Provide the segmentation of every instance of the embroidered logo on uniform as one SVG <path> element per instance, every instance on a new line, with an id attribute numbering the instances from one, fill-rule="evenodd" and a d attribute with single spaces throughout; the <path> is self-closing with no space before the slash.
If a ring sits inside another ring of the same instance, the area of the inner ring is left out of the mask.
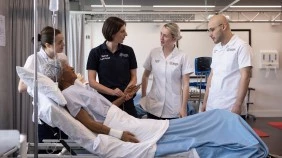
<path id="1" fill-rule="evenodd" d="M 119 56 L 121 57 L 125 57 L 126 58 L 130 55 L 121 53 L 120 54 Z"/>
<path id="2" fill-rule="evenodd" d="M 155 63 L 159 63 L 161 61 L 156 59 L 155 62 Z"/>
<path id="3" fill-rule="evenodd" d="M 178 63 L 173 62 L 169 62 L 170 65 L 178 66 Z"/>
<path id="4" fill-rule="evenodd" d="M 235 48 L 228 48 L 227 51 L 235 51 Z"/>
<path id="5" fill-rule="evenodd" d="M 100 61 L 101 60 L 107 60 L 111 58 L 107 55 L 101 55 Z"/>

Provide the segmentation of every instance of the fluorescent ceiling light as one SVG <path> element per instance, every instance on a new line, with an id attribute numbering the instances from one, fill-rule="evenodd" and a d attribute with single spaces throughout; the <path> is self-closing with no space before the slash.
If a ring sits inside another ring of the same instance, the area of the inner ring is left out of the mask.
<path id="1" fill-rule="evenodd" d="M 230 8 L 281 8 L 282 6 L 230 6 Z"/>
<path id="2" fill-rule="evenodd" d="M 267 22 L 271 20 L 251 20 L 249 21 L 256 22 Z"/>
<path id="3" fill-rule="evenodd" d="M 105 5 L 105 7 L 110 8 L 139 8 L 142 6 L 140 5 Z M 102 5 L 91 5 L 91 7 L 95 7 L 99 8 L 100 6 L 100 8 L 104 6 Z"/>
<path id="4" fill-rule="evenodd" d="M 152 21 L 156 22 L 163 22 L 165 20 L 161 20 L 160 20 L 157 19 Z"/>
<path id="5" fill-rule="evenodd" d="M 128 20 L 130 19 L 126 20 L 125 18 L 125 21 L 130 22 L 140 22 L 142 21 L 138 19 L 134 20 Z"/>
<path id="6" fill-rule="evenodd" d="M 180 5 L 176 5 L 178 6 L 174 5 L 176 6 L 170 5 L 153 5 L 154 8 L 213 8 L 216 6 L 202 6 L 204 5 L 200 6 L 194 6 Z"/>

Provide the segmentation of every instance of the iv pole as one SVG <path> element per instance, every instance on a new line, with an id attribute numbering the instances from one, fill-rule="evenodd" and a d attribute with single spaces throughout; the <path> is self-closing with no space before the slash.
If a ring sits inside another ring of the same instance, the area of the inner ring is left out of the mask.
<path id="1" fill-rule="evenodd" d="M 38 87 L 37 70 L 37 54 L 38 36 L 38 32 L 37 23 L 38 18 L 37 9 L 37 0 L 34 0 L 34 40 L 34 48 L 33 46 L 34 52 L 34 158 L 38 158 Z"/>
<path id="2" fill-rule="evenodd" d="M 34 158 L 38 158 L 38 85 L 37 68 L 38 70 L 37 63 L 37 55 L 38 37 L 38 29 L 37 27 L 38 19 L 37 0 L 34 0 L 34 39 L 35 37 L 34 44 L 34 48 L 33 46 L 34 54 L 34 85 L 33 83 L 34 89 L 34 107 L 33 105 L 34 111 Z M 54 12 L 53 13 L 52 20 L 53 26 L 55 26 L 55 18 L 56 16 L 55 11 L 59 10 L 58 9 L 58 0 L 50 0 L 50 7 L 49 9 Z M 55 38 L 55 31 L 54 33 L 54 40 Z M 55 47 L 54 45 L 54 49 L 55 51 Z"/>
<path id="3" fill-rule="evenodd" d="M 35 37 L 34 44 L 34 48 L 33 46 L 34 52 L 34 92 L 34 158 L 38 158 L 38 85 L 37 68 L 38 70 L 37 64 L 37 55 L 38 37 L 38 29 L 37 27 L 38 19 L 37 0 L 34 0 L 34 39 Z M 55 18 L 56 16 L 55 11 L 59 10 L 58 9 L 58 0 L 51 0 L 50 3 L 50 10 L 53 11 L 52 22 L 55 27 Z M 55 40 L 55 36 L 54 34 L 54 38 Z M 55 49 L 55 46 L 54 47 Z"/>

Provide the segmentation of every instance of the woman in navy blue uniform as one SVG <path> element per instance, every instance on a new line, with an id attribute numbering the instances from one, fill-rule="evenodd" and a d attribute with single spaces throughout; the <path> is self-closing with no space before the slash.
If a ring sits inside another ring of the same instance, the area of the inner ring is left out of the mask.
<path id="1" fill-rule="evenodd" d="M 102 32 L 105 39 L 106 39 L 104 43 L 91 50 L 89 55 L 87 64 L 88 76 L 89 83 L 91 87 L 95 89 L 106 98 L 111 102 L 120 97 L 125 95 L 123 91 L 130 85 L 135 85 L 137 81 L 136 68 L 137 70 L 137 63 L 135 55 L 133 50 L 131 47 L 121 44 L 127 35 L 126 29 L 126 25 L 125 21 L 117 17 L 110 17 L 105 20 L 102 28 Z M 126 98 L 125 102 L 119 107 L 123 110 L 132 116 L 137 117 L 137 113 L 134 105 L 133 98 L 129 99 Z M 99 82 L 95 79 L 98 74 Z"/>

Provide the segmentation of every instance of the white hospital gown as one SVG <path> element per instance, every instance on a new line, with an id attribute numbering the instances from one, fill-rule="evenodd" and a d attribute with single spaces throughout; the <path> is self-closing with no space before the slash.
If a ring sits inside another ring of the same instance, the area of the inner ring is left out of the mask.
<path id="1" fill-rule="evenodd" d="M 108 158 L 119 157 L 130 157 L 147 158 L 151 158 L 154 156 L 156 149 L 156 143 L 161 137 L 168 127 L 168 120 L 149 120 L 151 119 L 141 120 L 133 117 L 129 115 L 116 106 L 114 105 L 101 95 L 92 89 L 88 89 L 80 85 L 76 84 L 69 87 L 62 92 L 64 96 L 67 101 L 67 105 L 66 105 L 72 116 L 76 116 L 80 109 L 83 108 L 93 117 L 96 122 L 101 122 L 108 127 L 124 131 L 129 131 L 134 134 L 141 143 L 124 142 L 114 137 L 107 135 L 102 134 L 98 134 L 96 139 L 91 141 L 91 143 L 94 143 L 91 149 L 93 153 L 102 157 Z M 81 139 L 73 138 L 76 142 L 81 142 Z M 86 142 L 83 142 L 83 146 L 87 144 Z M 91 147 L 87 147 L 88 150 Z"/>
<path id="2" fill-rule="evenodd" d="M 76 82 L 75 85 L 73 85 L 62 91 L 62 92 L 64 96 L 67 101 L 67 105 L 66 105 L 71 115 L 74 117 L 77 115 L 81 108 L 82 108 L 87 111 L 94 120 L 98 122 L 104 122 L 105 119 L 107 114 L 108 110 L 112 104 L 112 103 L 105 98 L 96 91 L 91 88 L 90 87 L 86 88 L 78 84 L 80 82 Z"/>

